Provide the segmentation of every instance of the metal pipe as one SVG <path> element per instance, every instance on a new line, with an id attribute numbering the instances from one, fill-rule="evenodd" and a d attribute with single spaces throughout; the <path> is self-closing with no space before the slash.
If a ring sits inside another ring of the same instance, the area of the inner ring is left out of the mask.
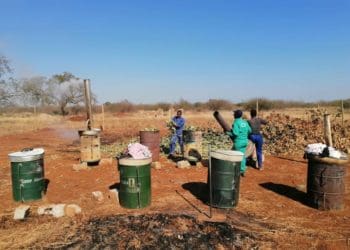
<path id="1" fill-rule="evenodd" d="M 219 112 L 220 111 L 215 111 L 213 114 L 213 115 L 221 127 L 223 128 L 224 132 L 230 131 L 231 129 L 231 128 L 226 122 Z"/>
<path id="2" fill-rule="evenodd" d="M 87 114 L 87 126 L 88 130 L 91 130 L 93 124 L 92 111 L 91 95 L 90 80 L 88 79 L 84 79 L 84 89 L 85 103 Z"/>
<path id="3" fill-rule="evenodd" d="M 212 218 L 212 179 L 211 162 L 211 146 L 209 143 L 208 148 L 208 152 L 209 168 L 209 197 L 210 201 L 209 206 L 209 217 Z"/>

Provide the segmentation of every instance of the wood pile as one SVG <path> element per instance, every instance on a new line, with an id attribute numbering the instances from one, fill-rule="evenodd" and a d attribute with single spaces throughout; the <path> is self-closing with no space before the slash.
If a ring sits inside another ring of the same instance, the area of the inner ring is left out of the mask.
<path id="1" fill-rule="evenodd" d="M 265 143 L 264 148 L 265 153 L 275 155 L 298 155 L 303 154 L 305 148 L 308 144 L 317 143 L 325 143 L 323 127 L 323 119 L 319 116 L 312 116 L 311 119 L 306 120 L 299 118 L 291 118 L 290 116 L 278 114 L 273 114 L 265 118 L 269 123 L 265 126 L 262 127 L 262 131 Z M 332 125 L 333 146 L 337 149 L 349 153 L 350 145 L 350 125 L 348 121 L 342 127 L 340 123 L 335 121 Z"/>

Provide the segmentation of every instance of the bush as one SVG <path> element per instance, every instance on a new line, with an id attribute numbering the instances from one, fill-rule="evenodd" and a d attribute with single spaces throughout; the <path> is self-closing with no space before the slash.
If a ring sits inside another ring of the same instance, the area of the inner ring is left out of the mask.
<path id="1" fill-rule="evenodd" d="M 209 99 L 206 105 L 208 109 L 213 111 L 218 110 L 230 110 L 232 109 L 233 103 L 229 101 L 221 99 Z"/>

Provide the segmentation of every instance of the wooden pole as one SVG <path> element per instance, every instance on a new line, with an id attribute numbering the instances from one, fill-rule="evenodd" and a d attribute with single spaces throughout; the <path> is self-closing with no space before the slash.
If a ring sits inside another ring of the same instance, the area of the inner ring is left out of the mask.
<path id="1" fill-rule="evenodd" d="M 91 94 L 90 81 L 89 79 L 85 79 L 84 82 L 84 87 L 85 103 L 87 114 L 87 129 L 90 130 L 93 126 L 92 108 L 91 99 Z"/>
<path id="2" fill-rule="evenodd" d="M 259 112 L 259 101 L 257 98 L 256 102 L 256 106 L 257 116 Z"/>
<path id="3" fill-rule="evenodd" d="M 342 127 L 344 127 L 344 103 L 342 99 L 341 102 L 341 109 L 342 123 Z"/>
<path id="4" fill-rule="evenodd" d="M 330 115 L 326 112 L 324 115 L 324 133 L 325 139 L 327 146 L 333 147 L 332 138 L 331 130 Z"/>
<path id="5" fill-rule="evenodd" d="M 105 116 L 104 109 L 104 105 L 103 103 L 101 107 L 102 115 L 102 130 L 105 130 Z"/>

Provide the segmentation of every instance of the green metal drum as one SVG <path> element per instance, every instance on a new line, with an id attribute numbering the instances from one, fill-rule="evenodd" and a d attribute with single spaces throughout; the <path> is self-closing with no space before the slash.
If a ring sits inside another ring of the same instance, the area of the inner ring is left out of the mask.
<path id="1" fill-rule="evenodd" d="M 23 201 L 21 202 L 37 200 L 42 198 L 43 191 L 45 190 L 44 173 L 44 162 L 43 158 L 44 154 L 44 150 L 41 148 L 34 149 L 28 149 L 18 152 L 12 153 L 8 155 L 10 159 L 11 163 L 11 171 L 12 183 L 13 199 L 16 201 Z"/>
<path id="2" fill-rule="evenodd" d="M 218 150 L 210 152 L 212 175 L 212 205 L 216 207 L 223 208 L 230 208 L 235 207 L 238 203 L 239 197 L 240 175 L 240 165 L 243 158 L 243 153 L 237 151 L 225 150 Z"/>
<path id="3" fill-rule="evenodd" d="M 141 208 L 149 206 L 151 202 L 151 168 L 152 158 L 143 159 L 123 158 L 118 160 L 118 167 L 120 174 L 120 188 L 118 193 L 120 205 L 126 208 Z"/>

